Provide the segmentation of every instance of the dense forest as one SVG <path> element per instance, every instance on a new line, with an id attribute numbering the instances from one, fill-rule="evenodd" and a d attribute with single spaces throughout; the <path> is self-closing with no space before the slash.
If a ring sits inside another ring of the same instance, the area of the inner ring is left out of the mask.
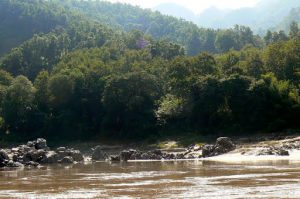
<path id="1" fill-rule="evenodd" d="M 246 133 L 299 128 L 300 108 L 300 32 L 297 22 L 289 22 L 289 31 L 270 31 L 263 37 L 254 34 L 249 27 L 237 25 L 230 29 L 221 29 L 217 30 L 200 28 L 195 24 L 147 10 L 123 4 L 115 4 L 99 1 L 30 0 L 26 1 L 14 0 L 1 0 L 0 5 L 0 130 L 1 137 L 24 138 L 41 136 L 49 138 L 92 138 L 96 136 L 143 139 L 157 136 L 165 131 L 177 133 L 190 131 L 211 134 L 216 132 L 231 133 Z"/>

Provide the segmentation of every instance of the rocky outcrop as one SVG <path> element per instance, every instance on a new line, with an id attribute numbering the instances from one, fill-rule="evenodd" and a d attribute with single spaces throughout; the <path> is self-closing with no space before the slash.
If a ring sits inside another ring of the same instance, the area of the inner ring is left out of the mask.
<path id="1" fill-rule="evenodd" d="M 120 161 L 127 162 L 125 161 L 132 160 L 169 160 L 182 159 L 186 159 L 184 155 L 184 153 L 176 153 L 178 154 L 172 153 L 165 153 L 160 150 L 156 149 L 158 150 L 144 151 L 146 152 L 131 149 L 129 150 L 125 150 L 121 151 L 119 155 L 114 155 L 109 157 L 108 159 L 113 162 Z"/>
<path id="2" fill-rule="evenodd" d="M 285 156 L 289 156 L 289 152 L 283 147 L 268 147 L 263 149 L 257 150 L 259 151 L 255 154 L 258 156 L 270 155 Z"/>
<path id="3" fill-rule="evenodd" d="M 4 167 L 8 162 L 9 160 L 8 153 L 7 155 L 6 151 L 2 150 L 0 150 L 0 167 Z"/>
<path id="4" fill-rule="evenodd" d="M 58 163 L 66 164 L 70 164 L 74 163 L 74 159 L 70 156 L 67 156 L 65 157 L 57 162 L 60 162 Z"/>
<path id="5" fill-rule="evenodd" d="M 92 148 L 93 153 L 92 151 L 92 157 L 91 157 L 93 161 L 104 161 L 108 158 L 107 154 L 106 154 L 102 151 L 102 147 L 100 146 L 96 146 L 93 150 Z"/>
<path id="6" fill-rule="evenodd" d="M 202 150 L 202 156 L 205 157 L 210 157 L 224 154 L 229 152 L 235 150 L 236 146 L 235 145 L 230 138 L 226 137 L 221 137 L 216 140 L 216 144 L 214 145 L 205 145 Z"/>
<path id="7" fill-rule="evenodd" d="M 36 140 L 27 142 L 27 145 L 20 145 L 11 149 L 5 150 L 0 150 L 0 167 L 11 167 L 32 166 L 36 167 L 41 164 L 52 164 L 57 163 L 68 164 L 76 162 L 81 162 L 85 159 L 79 150 L 69 149 L 65 147 L 60 147 L 55 151 L 51 151 L 47 145 L 47 141 L 41 137 Z"/>

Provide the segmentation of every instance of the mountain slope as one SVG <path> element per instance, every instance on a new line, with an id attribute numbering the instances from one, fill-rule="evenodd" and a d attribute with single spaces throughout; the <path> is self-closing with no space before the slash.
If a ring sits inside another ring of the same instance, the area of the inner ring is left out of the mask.
<path id="1" fill-rule="evenodd" d="M 1 29 L 0 34 L 0 56 L 9 51 L 10 49 L 19 45 L 26 40 L 31 38 L 34 34 L 51 32 L 50 31 L 58 26 L 65 26 L 67 22 L 67 17 L 64 8 L 56 4 L 49 2 L 31 0 L 29 1 L 7 0 L 0 0 L 0 25 Z"/>
<path id="2" fill-rule="evenodd" d="M 206 27 L 217 28 L 227 28 L 231 27 L 236 24 L 240 24 L 251 27 L 255 32 L 259 32 L 261 30 L 266 30 L 278 26 L 278 22 L 282 21 L 286 17 L 290 11 L 292 9 L 300 6 L 300 1 L 296 0 L 261 0 L 255 7 L 251 8 L 243 8 L 235 10 L 222 10 L 215 8 L 211 8 L 198 16 L 198 25 Z"/>

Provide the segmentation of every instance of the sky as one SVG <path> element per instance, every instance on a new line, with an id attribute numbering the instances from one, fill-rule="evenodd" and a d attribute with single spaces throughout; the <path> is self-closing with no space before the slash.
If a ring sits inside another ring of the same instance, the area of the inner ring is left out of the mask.
<path id="1" fill-rule="evenodd" d="M 185 6 L 185 7 L 190 9 L 191 10 L 196 14 L 200 13 L 207 8 L 214 6 L 223 9 L 235 9 L 243 7 L 251 7 L 255 5 L 260 0 L 108 0 L 112 2 L 117 2 L 128 3 L 133 5 L 137 5 L 143 8 L 152 8 L 160 4 L 165 3 L 170 3 L 170 2 Z"/>

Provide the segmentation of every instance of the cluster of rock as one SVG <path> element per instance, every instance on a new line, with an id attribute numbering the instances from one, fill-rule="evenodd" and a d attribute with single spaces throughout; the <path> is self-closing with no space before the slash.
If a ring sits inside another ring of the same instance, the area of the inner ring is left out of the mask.
<path id="1" fill-rule="evenodd" d="M 26 145 L 21 145 L 17 147 L 11 149 L 3 150 L 5 149 L 0 150 L 0 167 L 10 167 L 33 166 L 37 166 L 41 164 L 66 163 L 80 162 L 84 160 L 83 156 L 79 150 L 69 149 L 65 147 L 60 147 L 55 150 L 51 150 L 47 145 L 47 141 L 42 138 L 33 141 L 29 141 Z"/>
<path id="2" fill-rule="evenodd" d="M 167 153 L 160 150 L 141 151 L 137 150 L 129 149 L 131 150 L 125 150 L 121 151 L 118 155 L 110 155 L 110 156 L 103 152 L 101 145 L 93 149 L 92 157 L 91 157 L 93 161 L 103 161 L 108 160 L 114 162 L 124 161 L 125 162 L 131 160 L 167 160 L 190 159 L 194 159 L 198 158 L 215 156 L 227 153 L 235 149 L 237 147 L 233 143 L 230 138 L 222 137 L 218 138 L 215 145 L 206 145 L 202 147 L 195 145 L 188 147 L 185 152 L 177 153 Z M 202 150 L 202 155 L 201 153 Z"/>
<path id="3" fill-rule="evenodd" d="M 129 150 L 125 150 L 121 151 L 118 155 L 108 155 L 102 151 L 100 146 L 94 149 L 91 157 L 93 161 L 103 161 L 108 160 L 114 162 L 133 160 L 164 160 L 179 159 L 183 159 L 184 155 L 183 154 L 165 153 L 164 153 L 160 150 L 153 150 L 145 152 L 140 151 L 131 149 Z"/>
<path id="4" fill-rule="evenodd" d="M 230 138 L 226 137 L 221 137 L 217 139 L 215 144 L 213 145 L 204 145 L 202 149 L 202 157 L 211 157 L 221 155 L 227 153 L 236 149 L 236 145 L 234 144 Z"/>
<path id="5" fill-rule="evenodd" d="M 265 148 L 258 150 L 259 151 L 255 154 L 258 156 L 270 155 L 285 156 L 289 156 L 289 152 L 283 147 L 270 146 L 270 147 Z"/>

